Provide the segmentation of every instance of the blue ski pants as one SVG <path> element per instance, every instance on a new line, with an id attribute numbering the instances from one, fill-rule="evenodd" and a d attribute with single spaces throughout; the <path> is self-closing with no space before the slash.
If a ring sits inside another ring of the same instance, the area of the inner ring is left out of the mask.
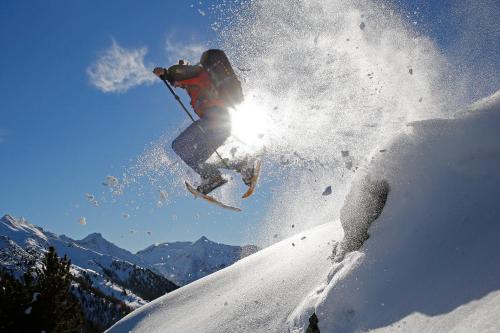
<path id="1" fill-rule="evenodd" d="M 172 143 L 172 147 L 175 153 L 189 166 L 203 178 L 207 178 L 220 175 L 217 165 L 205 162 L 214 154 L 214 150 L 222 146 L 231 133 L 231 125 L 230 116 L 226 108 L 218 107 L 212 107 L 204 111 L 204 116 L 197 120 L 185 129 Z"/>

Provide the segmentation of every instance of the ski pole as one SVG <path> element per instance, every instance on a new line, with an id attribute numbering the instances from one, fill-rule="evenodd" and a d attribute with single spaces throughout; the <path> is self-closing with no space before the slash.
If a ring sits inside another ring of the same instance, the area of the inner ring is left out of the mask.
<path id="1" fill-rule="evenodd" d="M 168 82 L 164 79 L 160 78 L 165 84 L 174 97 L 180 105 L 181 107 L 189 117 L 192 121 L 194 123 L 196 122 L 194 118 L 189 111 L 185 106 L 178 95 L 175 92 Z M 208 137 L 204 129 L 198 124 L 197 125 L 198 129 L 204 134 L 206 138 L 208 143 L 209 143 L 210 147 L 220 159 L 224 166 L 228 169 L 230 169 L 229 165 L 226 162 L 222 157 L 217 150 L 211 143 L 208 139 Z"/>

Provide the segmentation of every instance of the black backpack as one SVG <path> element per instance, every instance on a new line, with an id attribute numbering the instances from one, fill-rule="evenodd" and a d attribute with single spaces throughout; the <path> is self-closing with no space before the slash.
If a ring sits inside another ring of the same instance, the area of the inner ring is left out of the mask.
<path id="1" fill-rule="evenodd" d="M 204 69 L 208 72 L 220 99 L 224 100 L 229 106 L 234 106 L 240 103 L 244 100 L 241 84 L 236 75 L 224 51 L 216 49 L 211 49 L 204 52 L 201 57 L 200 62 Z"/>

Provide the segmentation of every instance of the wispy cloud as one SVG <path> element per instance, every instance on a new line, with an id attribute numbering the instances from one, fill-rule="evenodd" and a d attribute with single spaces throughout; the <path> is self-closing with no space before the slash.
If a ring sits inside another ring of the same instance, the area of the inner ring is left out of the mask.
<path id="1" fill-rule="evenodd" d="M 150 84 L 155 81 L 155 76 L 151 73 L 151 69 L 146 68 L 144 62 L 144 58 L 147 52 L 147 48 L 131 49 L 122 48 L 115 40 L 112 45 L 98 58 L 96 62 L 86 70 L 92 84 L 103 92 L 124 92 L 133 87 L 144 84 Z"/>
<path id="2" fill-rule="evenodd" d="M 170 35 L 166 40 L 165 47 L 167 54 L 168 61 L 172 63 L 176 63 L 180 59 L 186 60 L 192 63 L 198 63 L 202 53 L 206 50 L 206 46 L 200 43 L 178 43 L 174 41 Z"/>

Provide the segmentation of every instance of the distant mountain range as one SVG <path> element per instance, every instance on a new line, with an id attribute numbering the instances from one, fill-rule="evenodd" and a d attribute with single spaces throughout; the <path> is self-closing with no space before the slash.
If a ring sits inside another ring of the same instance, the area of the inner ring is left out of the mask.
<path id="1" fill-rule="evenodd" d="M 92 250 L 96 252 L 127 261 L 141 267 L 147 268 L 160 274 L 171 281 L 180 286 L 187 284 L 230 265 L 242 258 L 258 251 L 258 247 L 253 245 L 237 246 L 222 244 L 211 241 L 204 236 L 194 242 L 185 241 L 183 242 L 168 242 L 152 245 L 143 250 L 139 251 L 135 254 L 119 247 L 105 239 L 100 233 L 93 233 L 83 239 L 74 242 L 82 247 Z"/>
<path id="2" fill-rule="evenodd" d="M 258 251 L 258 247 L 253 245 L 239 246 L 233 246 L 212 242 L 204 236 L 194 242 L 172 242 L 153 245 L 141 251 L 137 252 L 137 256 L 150 265 L 157 271 L 167 278 L 173 281 L 179 285 L 184 285 L 196 280 L 230 265 L 240 259 Z"/>
<path id="3" fill-rule="evenodd" d="M 108 327 L 125 314 L 156 298 L 177 288 L 232 264 L 241 258 L 257 251 L 257 246 L 233 246 L 215 243 L 204 237 L 195 242 L 176 242 L 153 245 L 135 254 L 123 249 L 108 241 L 98 233 L 91 234 L 81 240 L 75 240 L 63 235 L 54 234 L 27 222 L 24 218 L 17 219 L 9 215 L 0 218 L 0 269 L 7 270 L 20 277 L 29 266 L 40 262 L 49 246 L 53 246 L 60 257 L 67 255 L 71 262 L 76 287 L 73 291 L 84 304 L 87 319 L 104 327 Z"/>

